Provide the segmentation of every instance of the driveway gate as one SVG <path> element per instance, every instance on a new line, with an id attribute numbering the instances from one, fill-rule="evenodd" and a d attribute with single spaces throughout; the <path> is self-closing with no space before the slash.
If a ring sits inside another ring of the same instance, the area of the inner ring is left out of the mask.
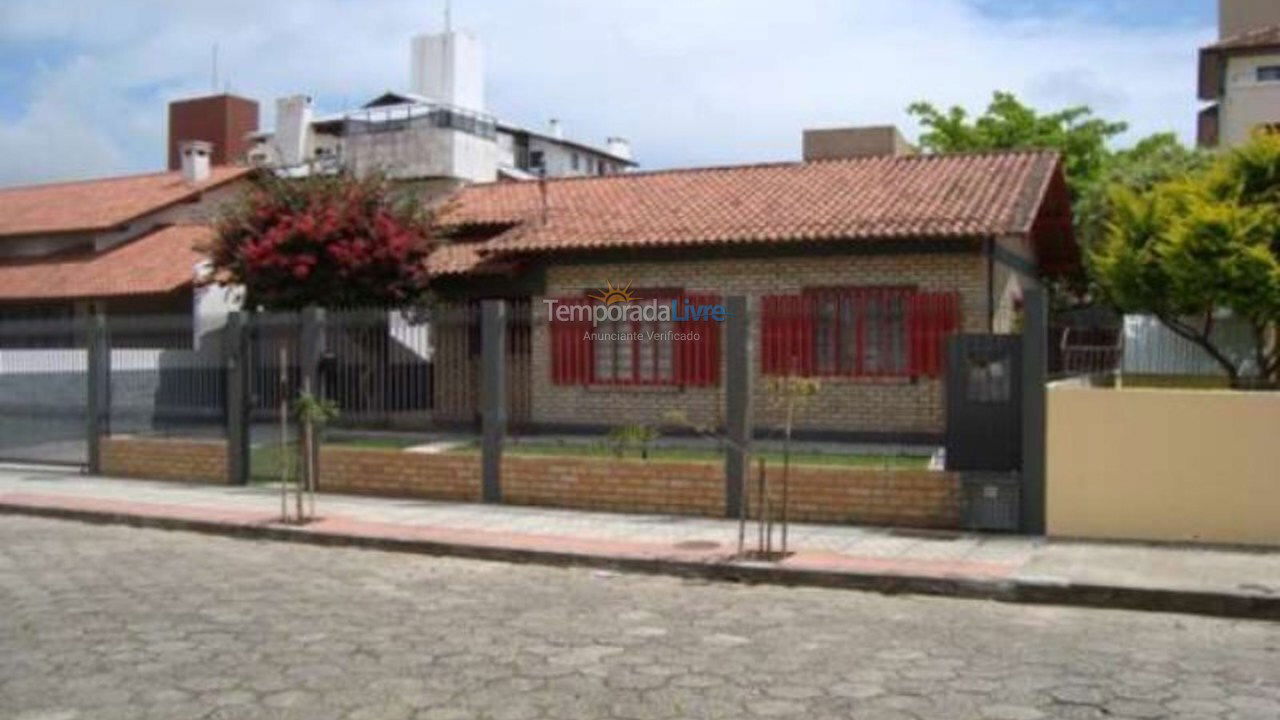
<path id="1" fill-rule="evenodd" d="M 88 462 L 88 426 L 87 417 L 88 383 L 87 321 L 68 318 L 0 321 L 0 460 L 23 462 L 84 465 Z"/>

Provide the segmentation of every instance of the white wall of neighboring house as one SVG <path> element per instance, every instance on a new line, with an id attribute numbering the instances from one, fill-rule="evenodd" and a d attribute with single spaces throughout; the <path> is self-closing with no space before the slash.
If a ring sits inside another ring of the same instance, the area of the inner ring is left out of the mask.
<path id="1" fill-rule="evenodd" d="M 482 48 L 478 40 L 466 31 L 452 31 L 444 33 L 418 35 L 411 39 L 410 64 L 410 91 L 444 104 L 476 111 L 484 111 L 484 80 Z"/>
<path id="2" fill-rule="evenodd" d="M 455 129 L 435 127 L 423 119 L 397 131 L 348 135 L 343 140 L 342 157 L 349 168 L 358 175 L 379 170 L 401 178 L 453 177 L 475 182 L 489 182 L 497 179 L 497 146 L 493 139 L 485 138 Z"/>
<path id="3" fill-rule="evenodd" d="M 606 165 L 606 174 L 613 174 L 625 171 L 627 167 L 620 162 L 575 146 L 556 142 L 533 135 L 530 139 L 530 152 L 542 152 L 546 177 L 592 176 L 601 174 L 601 164 Z"/>
<path id="4" fill-rule="evenodd" d="M 1257 127 L 1270 124 L 1280 123 L 1280 80 L 1262 81 L 1258 79 L 1259 67 L 1280 67 L 1280 53 L 1228 57 L 1224 81 L 1224 93 L 1220 106 L 1220 141 L 1223 146 L 1236 146 L 1246 142 Z"/>

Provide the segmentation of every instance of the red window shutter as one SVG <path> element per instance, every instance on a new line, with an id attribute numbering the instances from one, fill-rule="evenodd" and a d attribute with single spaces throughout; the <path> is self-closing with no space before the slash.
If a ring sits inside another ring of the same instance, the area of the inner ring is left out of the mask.
<path id="1" fill-rule="evenodd" d="M 761 357 L 760 362 L 762 375 L 778 375 L 782 373 L 780 359 L 781 334 L 783 325 L 780 310 L 780 296 L 762 296 L 760 305 L 761 325 Z"/>
<path id="2" fill-rule="evenodd" d="M 551 365 L 552 383 L 556 385 L 573 385 L 590 383 L 592 379 L 593 360 L 591 342 L 586 338 L 591 329 L 591 323 L 587 321 L 558 321 L 548 317 L 551 345 Z M 582 297 L 560 298 L 559 303 L 574 305 L 587 303 L 587 298 Z"/>
<path id="3" fill-rule="evenodd" d="M 917 293 L 910 296 L 908 309 L 910 348 L 910 372 L 912 376 L 929 377 L 940 377 L 945 367 L 946 339 L 959 329 L 959 295 L 956 291 L 935 293 Z"/>
<path id="4" fill-rule="evenodd" d="M 706 314 L 678 323 L 676 333 L 697 334 L 697 339 L 676 340 L 674 354 L 676 383 L 683 385 L 700 387 L 718 385 L 720 366 L 720 323 L 713 318 L 708 310 L 709 306 L 722 304 L 720 297 L 713 295 L 685 295 L 680 301 L 679 309 L 683 312 L 686 306 L 707 310 Z"/>
<path id="5" fill-rule="evenodd" d="M 763 374 L 779 376 L 792 375 L 805 377 L 814 375 L 815 356 L 814 317 L 817 308 L 816 299 L 808 295 L 781 295 L 777 296 L 764 296 L 761 301 L 761 366 Z"/>

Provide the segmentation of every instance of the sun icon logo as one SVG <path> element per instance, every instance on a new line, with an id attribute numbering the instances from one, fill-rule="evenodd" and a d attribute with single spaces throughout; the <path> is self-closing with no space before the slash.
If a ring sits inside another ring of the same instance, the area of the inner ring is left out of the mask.
<path id="1" fill-rule="evenodd" d="M 609 305 L 617 303 L 629 303 L 639 299 L 630 291 L 631 283 L 621 288 L 615 288 L 612 283 L 607 281 L 607 287 L 597 295 L 589 295 L 590 298 L 600 301 L 602 304 Z"/>

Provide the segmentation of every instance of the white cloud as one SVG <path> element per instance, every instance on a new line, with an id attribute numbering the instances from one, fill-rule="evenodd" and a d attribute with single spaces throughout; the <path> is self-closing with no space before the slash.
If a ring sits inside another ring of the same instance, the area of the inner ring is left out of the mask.
<path id="1" fill-rule="evenodd" d="M 455 24 L 477 32 L 487 49 L 489 103 L 505 119 L 536 126 L 556 115 L 576 139 L 600 142 L 607 135 L 627 135 L 645 166 L 785 160 L 797 156 L 801 127 L 822 125 L 894 122 L 912 130 L 904 108 L 916 99 L 981 108 L 995 89 L 1008 89 L 1044 109 L 1086 102 L 1104 116 L 1131 121 L 1133 136 L 1170 129 L 1189 139 L 1197 106 L 1194 95 L 1195 49 L 1212 37 L 1212 28 L 1119 28 L 1085 14 L 1038 21 L 1001 21 L 982 15 L 963 0 L 791 0 L 700 0 L 667 4 L 636 0 L 454 0 Z M 337 109 L 406 82 L 408 36 L 440 26 L 441 0 L 268 2 L 243 0 L 209 3 L 127 0 L 113 4 L 11 0 L 0 10 L 0 42 L 13 47 L 65 47 L 33 77 L 26 104 L 0 131 L 0 183 L 154 169 L 163 162 L 165 102 L 209 89 L 210 49 L 218 42 L 222 77 L 236 92 L 260 99 L 269 123 L 273 97 L 292 92 L 311 92 L 323 109 Z"/>

